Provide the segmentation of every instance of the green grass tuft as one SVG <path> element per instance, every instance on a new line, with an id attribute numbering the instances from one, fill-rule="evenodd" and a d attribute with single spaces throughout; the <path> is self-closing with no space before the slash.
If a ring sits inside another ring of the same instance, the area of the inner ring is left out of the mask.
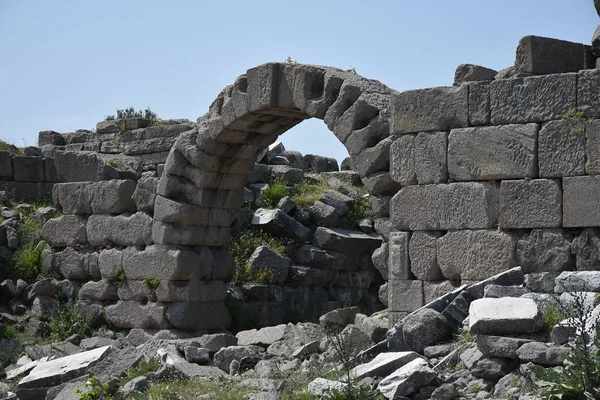
<path id="1" fill-rule="evenodd" d="M 263 202 L 265 207 L 271 209 L 276 208 L 280 200 L 286 196 L 288 196 L 290 192 L 289 188 L 280 180 L 276 180 L 268 184 L 263 193 Z"/>

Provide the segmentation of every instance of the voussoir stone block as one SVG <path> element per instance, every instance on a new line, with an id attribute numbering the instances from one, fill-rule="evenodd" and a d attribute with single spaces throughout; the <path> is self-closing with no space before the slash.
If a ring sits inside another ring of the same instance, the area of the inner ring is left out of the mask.
<path id="1" fill-rule="evenodd" d="M 84 217 L 72 215 L 66 215 L 50 220 L 42 227 L 42 234 L 47 243 L 52 247 L 63 247 L 74 246 L 78 244 L 85 244 L 88 240 L 86 232 L 86 227 L 87 219 Z"/>
<path id="2" fill-rule="evenodd" d="M 131 215 L 127 214 L 113 216 L 104 214 L 95 214 L 89 217 L 87 227 L 88 240 L 91 246 L 96 246 L 105 245 L 113 243 L 120 246 L 132 246 L 149 245 L 153 243 L 152 238 L 152 219 L 147 213 L 139 212 Z"/>
<path id="3" fill-rule="evenodd" d="M 510 124 L 536 122 L 542 122 L 559 119 L 571 109 L 577 106 L 576 92 L 577 88 L 577 73 L 570 73 L 520 78 L 495 80 L 490 85 L 491 124 Z"/>
<path id="4" fill-rule="evenodd" d="M 584 49 L 584 45 L 580 43 L 576 43 L 549 38 L 530 35 L 522 38 L 517 46 L 515 65 L 517 72 L 522 73 L 528 73 L 537 75 L 548 74 L 554 74 L 572 72 L 577 72 L 586 68 L 586 63 Z"/>
<path id="5" fill-rule="evenodd" d="M 426 131 L 437 131 L 468 126 L 468 89 L 466 85 L 457 87 L 440 87 L 417 90 L 413 90 L 392 94 L 390 105 L 390 130 L 392 134 L 415 133 Z"/>
<path id="6" fill-rule="evenodd" d="M 486 229 L 493 228 L 498 222 L 499 190 L 497 184 L 485 182 L 469 182 L 467 183 L 436 184 L 421 186 L 408 186 L 401 189 L 392 199 L 390 205 L 390 217 L 398 230 L 442 230 L 465 229 Z"/>
<path id="7" fill-rule="evenodd" d="M 522 267 L 524 273 L 529 273 L 546 272 L 550 271 L 555 272 L 574 269 L 575 265 L 574 258 L 571 252 L 571 246 L 572 236 L 565 231 L 560 229 L 533 229 L 530 233 L 523 236 L 518 242 L 516 255 L 518 264 Z"/>
<path id="8" fill-rule="evenodd" d="M 583 131 L 576 134 L 566 121 L 551 121 L 543 124 L 538 137 L 538 154 L 539 176 L 547 178 L 584 175 L 586 164 L 586 136 Z"/>
<path id="9" fill-rule="evenodd" d="M 462 231 L 452 231 L 436 240 L 438 266 L 446 279 L 457 280 L 481 280 L 508 270 L 517 266 L 515 255 L 518 238 L 517 233 L 495 230 L 466 230 Z"/>
<path id="10" fill-rule="evenodd" d="M 563 180 L 563 227 L 577 227 L 600 226 L 600 176 L 581 176 L 579 177 L 565 177 Z"/>
<path id="11" fill-rule="evenodd" d="M 123 251 L 122 260 L 123 269 L 128 279 L 137 280 L 142 280 L 146 278 L 158 278 L 162 280 L 182 280 L 205 279 L 211 276 L 213 258 L 212 251 L 207 247 L 199 247 L 195 249 L 188 247 L 181 247 L 157 245 L 148 246 L 143 250 L 139 250 L 134 247 L 128 247 Z"/>
<path id="12" fill-rule="evenodd" d="M 562 223 L 562 192 L 558 181 L 545 179 L 534 179 L 530 180 L 505 180 L 501 182 L 500 191 L 500 206 L 499 227 L 503 229 L 538 228 L 547 228 L 560 227 Z"/>
<path id="13" fill-rule="evenodd" d="M 492 180 L 531 177 L 535 177 L 537 173 L 536 153 L 538 124 L 527 124 L 525 125 L 513 125 L 456 129 L 452 130 L 448 138 L 448 172 L 451 179 L 459 181 L 482 180 Z"/>
<path id="14" fill-rule="evenodd" d="M 172 326 L 167 319 L 166 314 L 168 305 L 164 303 L 148 302 L 148 303 L 132 301 L 123 301 L 119 300 L 116 304 L 105 307 L 104 312 L 107 322 L 119 328 L 136 328 L 165 329 Z"/>

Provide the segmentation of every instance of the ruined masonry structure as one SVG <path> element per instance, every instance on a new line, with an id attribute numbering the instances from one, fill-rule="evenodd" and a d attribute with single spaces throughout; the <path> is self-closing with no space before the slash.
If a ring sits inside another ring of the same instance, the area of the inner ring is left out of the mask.
<path id="1" fill-rule="evenodd" d="M 387 282 L 380 291 L 389 306 L 392 322 L 462 284 L 483 279 L 519 265 L 527 272 L 600 269 L 600 120 L 600 74 L 589 46 L 545 38 L 525 37 L 519 44 L 515 66 L 496 75 L 479 66 L 460 66 L 455 86 L 398 92 L 352 73 L 331 68 L 287 63 L 268 63 L 249 70 L 219 94 L 207 113 L 194 124 L 185 121 L 139 131 L 134 145 L 110 140 L 111 130 L 99 123 L 97 136 L 109 138 L 94 145 L 93 152 L 55 151 L 56 170 L 61 182 L 54 187 L 54 200 L 66 215 L 44 225 L 44 236 L 54 250 L 46 259 L 59 264 L 66 277 L 71 270 L 81 281 L 96 276 L 82 288 L 83 293 L 96 301 L 112 300 L 105 308 L 106 319 L 118 327 L 216 329 L 230 325 L 231 318 L 225 303 L 226 281 L 232 274 L 233 262 L 223 246 L 228 242 L 230 227 L 243 201 L 243 190 L 259 154 L 285 131 L 308 118 L 321 118 L 348 150 L 356 170 L 371 195 L 370 201 L 377 215 L 375 226 L 384 243 L 373 253 L 372 261 Z M 127 147 L 144 151 L 144 143 L 154 143 L 164 154 L 140 163 L 120 155 L 108 165 L 104 149 Z M 159 165 L 160 179 L 143 177 L 136 182 L 126 179 L 126 173 Z M 127 288 L 118 288 L 110 280 L 121 267 L 128 278 Z M 154 293 L 150 293 L 144 279 L 152 277 L 162 280 Z M 43 145 L 57 145 L 58 136 L 46 131 Z M 88 244 L 99 250 L 83 254 L 77 250 Z"/>

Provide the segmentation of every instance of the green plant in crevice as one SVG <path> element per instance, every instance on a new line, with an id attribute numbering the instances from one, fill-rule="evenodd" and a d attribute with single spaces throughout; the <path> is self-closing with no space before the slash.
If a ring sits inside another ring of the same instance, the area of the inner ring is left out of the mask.
<path id="1" fill-rule="evenodd" d="M 160 279 L 158 278 L 144 278 L 144 280 L 148 288 L 154 293 L 160 284 Z"/>
<path id="2" fill-rule="evenodd" d="M 275 208 L 278 204 L 281 199 L 289 195 L 290 191 L 283 181 L 279 180 L 275 180 L 266 187 L 263 192 L 263 203 L 266 208 Z"/>
<path id="3" fill-rule="evenodd" d="M 131 368 L 127 370 L 126 375 L 121 378 L 119 382 L 119 386 L 123 386 L 128 382 L 132 380 L 137 377 L 144 375 L 150 372 L 154 372 L 158 370 L 162 365 L 159 359 L 154 357 L 147 360 L 142 360 L 138 366 Z"/>
<path id="4" fill-rule="evenodd" d="M 74 306 L 60 305 L 53 309 L 48 320 L 49 334 L 48 339 L 52 342 L 56 342 L 64 340 L 70 336 L 76 334 L 83 338 L 89 336 L 91 329 L 91 322 L 89 317 L 87 317 L 79 305 Z"/>
<path id="5" fill-rule="evenodd" d="M 80 400 L 102 400 L 111 398 L 110 393 L 110 388 L 108 383 L 101 384 L 97 376 L 91 376 L 85 383 L 85 389 L 77 388 L 75 393 L 80 394 Z"/>
<path id="6" fill-rule="evenodd" d="M 580 110 L 576 108 L 572 108 L 562 116 L 562 120 L 566 121 L 572 133 L 579 134 L 583 133 L 589 124 L 593 119 L 586 117 L 584 111 Z"/>
<path id="7" fill-rule="evenodd" d="M 598 316 L 593 311 L 594 307 L 590 305 L 585 292 L 571 293 L 571 300 L 567 303 L 560 301 L 555 303 L 560 313 L 567 317 L 568 323 L 575 329 L 575 334 L 568 343 L 569 350 L 562 366 L 547 368 L 538 365 L 532 366 L 533 381 L 543 398 L 552 400 L 559 399 L 600 399 L 600 340 L 598 326 Z"/>
<path id="8" fill-rule="evenodd" d="M 113 275 L 113 278 L 116 283 L 118 287 L 123 287 L 127 285 L 128 281 L 122 264 L 120 264 L 117 269 Z"/>
<path id="9" fill-rule="evenodd" d="M 112 157 L 108 159 L 107 162 L 110 166 L 114 168 L 115 166 L 116 168 L 116 159 Z"/>
<path id="10" fill-rule="evenodd" d="M 373 214 L 372 209 L 369 202 L 365 199 L 360 199 L 353 202 L 348 213 L 340 218 L 340 227 L 343 228 L 350 229 L 356 227 L 361 221 L 365 219 L 372 218 Z"/>
<path id="11" fill-rule="evenodd" d="M 41 255 L 44 248 L 45 247 L 43 242 L 35 241 L 30 241 L 16 250 L 12 257 L 13 269 L 18 276 L 27 281 L 34 280 L 42 274 L 42 268 Z"/>

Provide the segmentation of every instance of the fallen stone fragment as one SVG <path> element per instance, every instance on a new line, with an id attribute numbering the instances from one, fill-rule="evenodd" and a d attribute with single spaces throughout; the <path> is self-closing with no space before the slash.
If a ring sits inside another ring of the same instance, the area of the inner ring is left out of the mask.
<path id="1" fill-rule="evenodd" d="M 469 313 L 469 332 L 478 334 L 499 335 L 534 332 L 542 328 L 543 323 L 541 314 L 535 302 L 531 299 L 517 298 L 485 298 L 473 301 L 470 306 Z"/>
<path id="2" fill-rule="evenodd" d="M 409 396 L 419 390 L 422 386 L 426 385 L 435 378 L 435 372 L 429 366 L 426 360 L 420 358 L 412 361 L 397 370 L 382 380 L 378 386 L 378 390 L 388 399 L 396 399 L 402 396 Z"/>

